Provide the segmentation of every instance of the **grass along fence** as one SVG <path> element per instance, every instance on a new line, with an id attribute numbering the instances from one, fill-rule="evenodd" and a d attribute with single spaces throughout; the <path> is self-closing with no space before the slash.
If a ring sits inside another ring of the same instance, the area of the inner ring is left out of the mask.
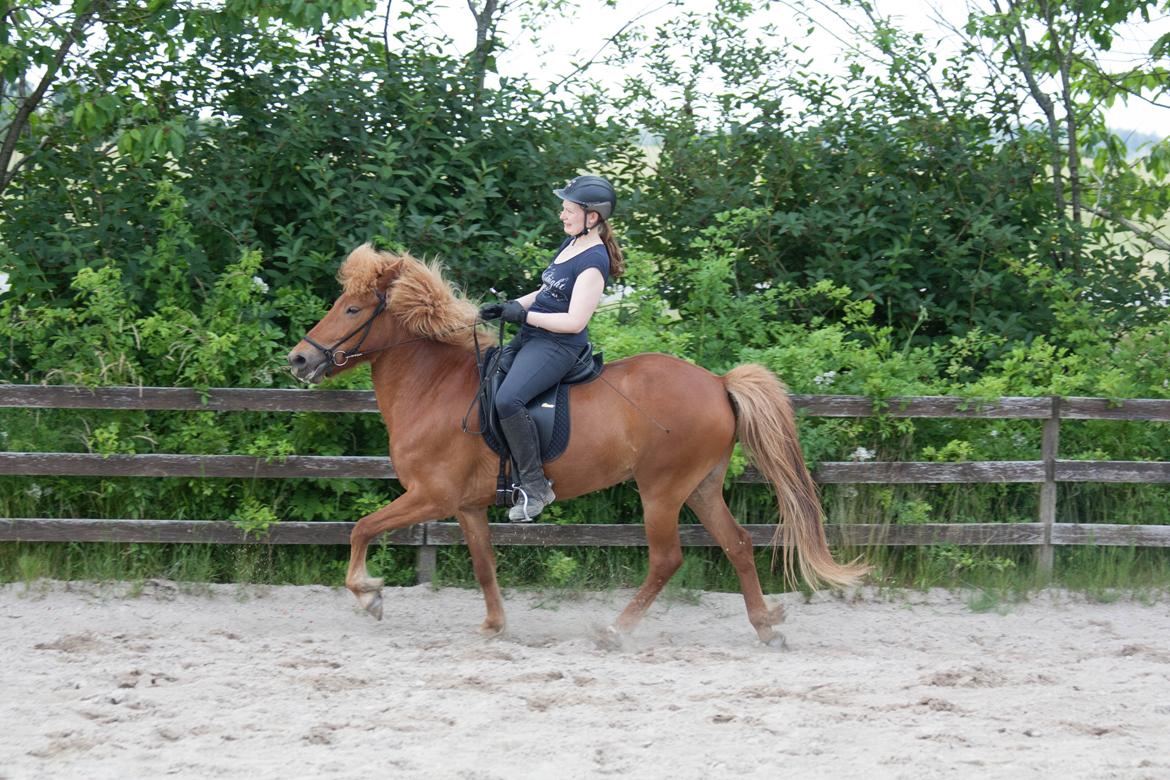
<path id="1" fill-rule="evenodd" d="M 815 417 L 868 417 L 877 414 L 908 418 L 1042 419 L 1041 460 L 954 462 L 824 462 L 812 473 L 819 484 L 1034 483 L 1040 485 L 1036 523 L 832 524 L 827 526 L 830 543 L 852 545 L 1035 545 L 1039 570 L 1050 573 L 1056 545 L 1096 545 L 1170 547 L 1170 525 L 1069 524 L 1057 522 L 1057 484 L 1063 482 L 1134 483 L 1170 483 L 1170 462 L 1061 460 L 1058 456 L 1061 423 L 1065 420 L 1094 420 L 1170 422 L 1170 400 L 1043 397 L 1008 397 L 980 402 L 954 397 L 911 397 L 890 399 L 877 411 L 871 399 L 855 396 L 793 395 L 794 406 Z M 247 456 L 162 454 L 111 455 L 45 452 L 0 452 L 0 476 L 303 478 L 396 478 L 389 457 L 291 456 L 277 460 Z M 204 392 L 181 388 L 0 385 L 0 407 L 69 409 L 290 412 L 378 412 L 372 391 L 215 389 Z M 109 542 L 259 544 L 347 544 L 352 522 L 289 522 L 273 524 L 264 536 L 249 535 L 227 520 L 0 518 L 0 541 Z M 518 525 L 491 524 L 494 545 L 581 546 L 643 546 L 646 542 L 641 524 Z M 431 580 L 438 546 L 463 544 L 462 536 L 456 523 L 433 521 L 387 535 L 387 543 L 416 547 L 418 580 Z M 706 531 L 699 525 L 680 526 L 683 546 L 716 546 Z M 745 525 L 757 546 L 771 544 L 774 525 Z M 762 482 L 762 477 L 751 468 L 738 478 L 742 482 Z"/>

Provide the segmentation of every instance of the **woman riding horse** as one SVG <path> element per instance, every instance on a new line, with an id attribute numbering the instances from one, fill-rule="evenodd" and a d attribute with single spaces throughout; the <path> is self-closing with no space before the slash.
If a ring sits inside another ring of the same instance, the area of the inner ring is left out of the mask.
<path id="1" fill-rule="evenodd" d="M 619 634 L 632 630 L 683 561 L 678 525 L 681 507 L 688 506 L 730 560 L 738 576 L 751 624 L 763 642 L 783 642 L 775 627 L 783 618 L 783 610 L 766 605 L 756 570 L 752 536 L 734 519 L 721 494 L 734 446 L 738 440 L 776 491 L 781 521 L 773 540 L 782 549 L 785 574 L 795 582 L 796 563 L 807 584 L 852 585 L 868 571 L 861 562 L 837 563 L 828 548 L 819 499 L 798 443 L 794 410 L 782 383 L 766 367 L 745 363 L 720 376 L 676 357 L 645 353 L 609 363 L 601 380 L 571 387 L 570 427 L 574 433 L 562 455 L 547 466 L 560 498 L 573 498 L 633 479 L 643 507 L 649 562 L 645 580 L 611 629 Z M 436 265 L 365 245 L 353 251 L 340 269 L 341 296 L 287 357 L 294 375 L 312 384 L 366 362 L 388 435 L 391 460 L 404 492 L 389 504 L 362 517 L 353 528 L 346 584 L 365 610 L 380 619 L 383 613 L 382 581 L 367 572 L 367 548 L 378 535 L 427 521 L 456 517 L 464 536 L 488 611 L 481 630 L 495 634 L 505 629 L 503 602 L 497 578 L 487 511 L 495 502 L 498 459 L 482 437 L 462 434 L 461 421 L 480 390 L 474 336 L 478 308 L 458 295 Z M 567 312 L 529 314 L 541 328 L 572 317 L 572 299 Z"/>
<path id="2" fill-rule="evenodd" d="M 510 521 L 530 522 L 556 497 L 542 467 L 540 441 L 536 426 L 525 407 L 534 398 L 559 382 L 573 367 L 589 342 L 587 325 L 597 307 L 608 279 L 618 277 L 624 270 L 622 253 L 606 222 L 617 206 L 614 188 L 605 178 L 589 175 L 574 178 L 563 188 L 552 191 L 562 200 L 561 221 L 567 236 L 541 277 L 542 287 L 515 300 L 483 306 L 479 313 L 483 320 L 498 318 L 523 326 L 518 336 L 505 348 L 515 353 L 510 368 L 494 399 L 500 426 L 518 469 L 517 500 L 509 512 Z"/>

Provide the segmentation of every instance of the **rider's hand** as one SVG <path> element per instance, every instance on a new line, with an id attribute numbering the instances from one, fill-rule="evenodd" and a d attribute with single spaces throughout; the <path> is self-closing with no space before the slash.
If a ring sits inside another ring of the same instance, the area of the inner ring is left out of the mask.
<path id="1" fill-rule="evenodd" d="M 522 325 L 526 322 L 528 311 L 516 300 L 510 300 L 502 305 L 501 318 L 506 322 Z"/>
<path id="2" fill-rule="evenodd" d="M 479 309 L 478 315 L 480 319 L 486 321 L 496 319 L 500 317 L 504 308 L 504 304 L 498 303 L 490 303 L 483 306 Z"/>

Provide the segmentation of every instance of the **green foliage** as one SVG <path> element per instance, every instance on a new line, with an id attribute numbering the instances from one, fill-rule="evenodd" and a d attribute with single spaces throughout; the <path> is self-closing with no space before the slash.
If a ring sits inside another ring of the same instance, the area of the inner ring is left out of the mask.
<path id="1" fill-rule="evenodd" d="M 564 553 L 557 551 L 545 560 L 544 565 L 546 569 L 548 579 L 553 583 L 559 586 L 564 586 L 570 583 L 578 572 L 578 562 Z"/>
<path id="2" fill-rule="evenodd" d="M 279 521 L 276 513 L 267 505 L 262 503 L 253 496 L 247 496 L 235 514 L 230 518 L 235 525 L 247 534 L 261 536 L 267 532 L 272 523 Z"/>
<path id="3" fill-rule="evenodd" d="M 1054 179 L 1052 172 L 1068 166 L 1068 152 L 1054 163 L 1051 138 L 1024 113 L 1019 66 L 1007 61 L 1002 82 L 983 84 L 971 74 L 977 43 L 944 64 L 923 36 L 903 34 L 865 3 L 855 3 L 874 23 L 854 32 L 881 55 L 873 60 L 855 59 L 848 79 L 830 80 L 799 59 L 800 45 L 770 46 L 741 21 L 757 10 L 753 5 L 728 2 L 706 18 L 685 14 L 660 28 L 642 57 L 652 79 L 626 83 L 626 105 L 662 144 L 657 165 L 636 196 L 646 217 L 633 227 L 638 242 L 671 261 L 680 278 L 662 289 L 676 305 L 690 294 L 687 264 L 699 262 L 705 245 L 696 239 L 728 209 L 758 210 L 763 217 L 743 223 L 732 244 L 749 248 L 734 260 L 739 288 L 786 281 L 802 287 L 826 279 L 849 287 L 854 298 L 873 301 L 872 319 L 919 343 L 978 331 L 1021 341 L 1044 333 L 1062 341 L 1067 334 L 1059 313 L 1074 301 L 1091 302 L 1094 321 L 1114 329 L 1161 319 L 1165 264 L 1148 264 L 1135 246 L 1153 245 L 1119 219 L 1134 218 L 1155 229 L 1170 206 L 1162 172 L 1167 152 L 1157 143 L 1140 162 L 1129 162 L 1124 146 L 1100 124 L 1100 108 L 1126 88 L 1127 79 L 1160 84 L 1157 66 L 1122 75 L 1100 73 L 1084 48 L 1092 42 L 1108 49 L 1105 31 L 1152 2 L 1121 3 L 1083 14 L 1062 7 L 1057 25 L 1080 24 L 1071 38 L 1059 30 L 1030 43 L 1036 61 L 1052 67 L 1057 43 L 1071 50 L 1066 61 L 1076 63 L 1073 81 L 1080 133 L 1061 147 L 1102 157 L 1097 175 Z M 983 30 L 1008 61 L 1007 27 Z M 1037 24 L 1042 3 L 1010 6 Z M 1046 269 L 1050 283 L 1036 284 L 1029 266 Z"/>
<path id="4" fill-rule="evenodd" d="M 108 114 L 116 124 L 127 110 L 111 95 L 46 107 L 44 121 L 63 125 L 51 146 L 37 150 L 5 195 L 5 218 L 0 221 L 0 267 L 10 268 L 15 296 L 38 292 L 50 301 L 61 296 L 66 282 L 100 257 L 115 258 L 130 290 L 150 285 L 149 273 L 183 274 L 192 291 L 209 288 L 230 260 L 254 249 L 266 258 L 266 283 L 282 294 L 332 296 L 336 260 L 354 246 L 372 238 L 445 259 L 459 281 L 476 292 L 492 287 L 517 292 L 531 284 L 511 260 L 510 247 L 557 240 L 556 203 L 549 188 L 597 160 L 628 169 L 637 165 L 629 131 L 599 120 L 600 107 L 588 98 L 570 103 L 540 95 L 522 82 L 509 81 L 471 101 L 472 79 L 461 60 L 419 40 L 402 40 L 388 54 L 358 29 L 338 24 L 337 19 L 362 10 L 363 3 L 318 4 L 308 15 L 299 2 L 276 13 L 235 7 L 211 20 L 192 10 L 177 17 L 200 26 L 193 47 L 172 52 L 167 66 L 187 78 L 181 104 L 171 105 L 173 133 L 152 125 L 132 127 L 109 149 L 110 122 L 85 119 Z M 327 11 L 333 21 L 314 46 L 306 47 L 295 27 Z M 178 269 L 152 268 L 154 253 L 181 247 L 184 261 Z M 151 66 L 151 56 L 120 61 L 130 74 Z M 80 197 L 75 182 L 86 182 L 87 195 Z M 82 121 L 70 123 L 63 116 L 70 111 Z M 167 146 L 182 135 L 181 148 Z"/>
<path id="5" fill-rule="evenodd" d="M 1150 266 L 1113 221 L 1073 218 L 1060 199 L 1052 138 L 1021 120 L 1022 97 L 1002 85 L 979 86 L 963 58 L 944 64 L 940 83 L 930 47 L 875 17 L 871 38 L 885 65 L 854 63 L 845 83 L 823 77 L 772 32 L 746 23 L 755 4 L 720 1 L 711 14 L 680 13 L 619 57 L 644 57 L 651 77 L 631 77 L 618 97 L 593 88 L 546 95 L 524 79 L 483 80 L 500 39 L 464 59 L 421 32 L 432 5 L 412 6 L 410 25 L 389 48 L 356 24 L 368 1 L 164 3 L 0 4 L 0 133 L 16 143 L 3 168 L 0 227 L 0 382 L 265 388 L 287 384 L 282 355 L 334 297 L 338 257 L 366 239 L 440 259 L 473 295 L 526 293 L 560 233 L 550 186 L 585 169 L 604 171 L 620 185 L 618 227 L 629 265 L 590 325 L 609 360 L 656 349 L 720 372 L 749 360 L 777 372 L 795 393 L 864 394 L 885 410 L 893 396 L 953 394 L 979 401 L 1003 395 L 1168 396 L 1170 352 L 1163 267 Z M 385 454 L 387 433 L 375 415 L 164 413 L 0 409 L 0 449 L 37 451 L 238 453 L 278 460 L 293 454 Z M 354 519 L 387 503 L 401 488 L 373 480 L 177 480 L 7 477 L 0 481 L 0 516 L 218 518 L 258 534 L 281 520 Z M 21 547 L 4 562 L 6 577 L 29 579 L 48 573 L 273 580 L 340 581 L 344 557 L 245 547 L 230 551 L 123 546 Z M 907 420 L 881 414 L 871 419 L 800 419 L 806 460 L 1006 460 L 1038 458 L 1039 424 L 1029 421 Z M 1096 179 L 1084 188 L 1108 214 L 1157 221 L 1170 205 L 1170 143 L 1154 143 L 1136 162 L 1100 124 L 1092 106 L 1165 81 L 1156 67 L 1106 80 L 1092 62 L 1075 58 L 1073 115 L 1084 132 L 1072 141 Z M 825 504 L 833 522 L 960 522 L 1031 519 L 1037 496 L 1030 485 L 826 487 Z M 563 585 L 632 584 L 645 572 L 640 551 L 510 550 L 500 554 L 504 582 Z M 951 581 L 999 588 L 1024 556 L 942 548 L 891 552 L 882 577 L 923 585 Z M 1065 458 L 1170 459 L 1164 426 L 1102 422 L 1065 425 L 1061 445 Z M 1061 492 L 1063 520 L 1165 522 L 1166 490 L 1158 486 L 1076 486 Z M 1068 32 L 1108 50 L 1118 20 L 1154 4 L 1129 2 L 1088 10 L 1079 23 L 1062 9 L 1031 50 L 1045 74 L 1059 70 L 1051 45 Z M 550 508 L 552 522 L 635 521 L 640 510 L 636 491 L 619 487 Z M 679 587 L 736 586 L 735 576 L 715 551 L 688 553 Z M 774 522 L 774 502 L 763 487 L 731 484 L 728 501 L 741 522 Z M 974 19 L 971 34 L 993 37 L 996 52 L 1020 19 L 1035 20 L 1038 5 L 1020 2 L 1007 14 Z M 371 567 L 393 584 L 413 581 L 410 552 L 383 546 L 371 553 Z M 71 48 L 60 70 L 51 69 L 54 54 L 73 24 L 102 25 L 108 45 Z M 470 583 L 465 551 L 443 550 L 439 578 Z M 42 72 L 51 88 L 21 126 L 16 112 Z M 330 386 L 368 388 L 368 372 L 354 371 Z M 747 461 L 736 451 L 730 473 L 741 473 Z"/>
<path id="6" fill-rule="evenodd" d="M 349 549 L 339 546 L 301 547 L 258 546 L 83 543 L 22 543 L 0 542 L 0 582 L 30 582 L 43 577 L 55 579 L 141 582 L 148 579 L 163 578 L 185 583 L 247 582 L 279 584 L 324 584 L 337 587 L 343 585 Z M 391 584 L 408 584 L 414 580 L 411 566 L 408 580 L 387 576 Z"/>
<path id="7" fill-rule="evenodd" d="M 658 292 L 661 283 L 660 260 L 637 250 L 630 250 L 626 252 L 627 272 L 618 283 L 620 289 L 601 305 L 589 325 L 591 338 L 603 348 L 607 360 L 614 360 L 635 354 L 654 351 L 677 355 L 689 355 L 692 336 L 688 330 L 677 326 L 680 316 L 677 311 L 670 310 Z"/>

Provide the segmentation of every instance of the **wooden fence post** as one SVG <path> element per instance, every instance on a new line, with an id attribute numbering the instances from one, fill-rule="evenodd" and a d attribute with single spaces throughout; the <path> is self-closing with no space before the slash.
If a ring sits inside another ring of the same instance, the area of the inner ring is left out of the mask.
<path id="1" fill-rule="evenodd" d="M 1053 526 L 1055 522 L 1057 498 L 1056 467 L 1059 445 L 1061 401 L 1060 396 L 1052 396 L 1051 414 L 1045 421 L 1042 440 L 1042 459 L 1044 464 L 1045 478 L 1040 491 L 1039 518 L 1043 531 L 1042 543 L 1037 547 L 1035 558 L 1037 569 L 1046 579 L 1052 575 L 1054 563 L 1054 549 L 1052 544 Z"/>
<path id="2" fill-rule="evenodd" d="M 422 523 L 423 544 L 418 547 L 416 553 L 416 579 L 418 584 L 430 584 L 433 580 L 437 565 L 437 546 L 428 543 L 434 521 Z"/>

